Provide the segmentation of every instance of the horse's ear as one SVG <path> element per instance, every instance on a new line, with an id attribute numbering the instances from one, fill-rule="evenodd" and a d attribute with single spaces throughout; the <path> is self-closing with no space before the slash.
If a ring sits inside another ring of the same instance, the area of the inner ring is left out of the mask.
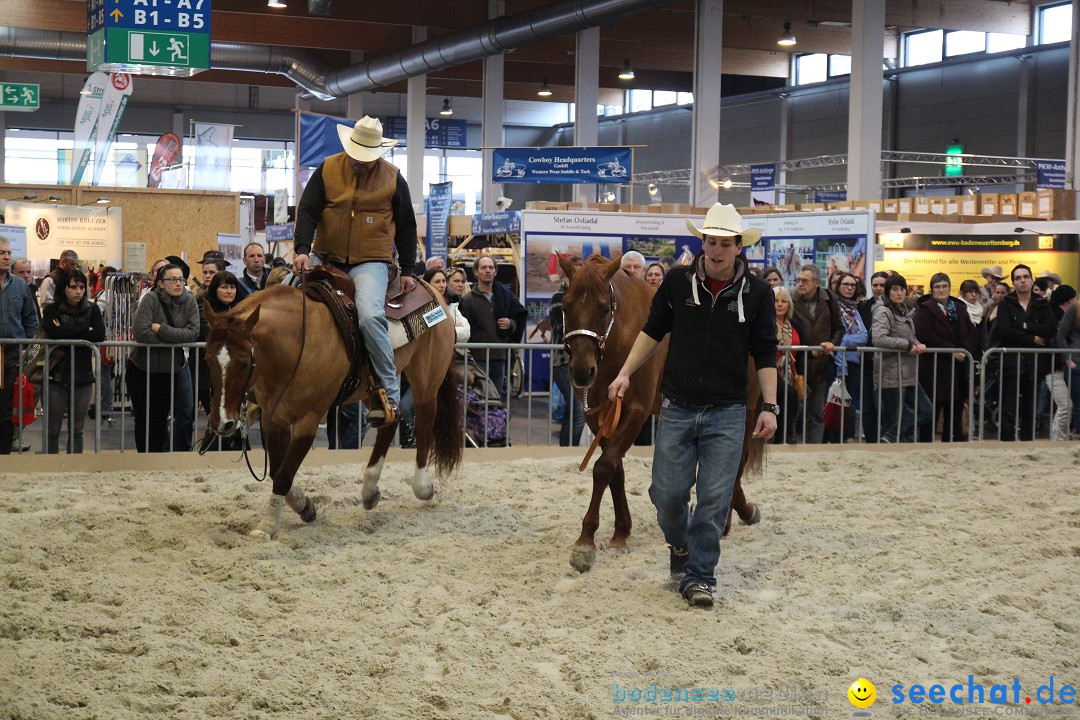
<path id="1" fill-rule="evenodd" d="M 204 312 L 207 322 L 211 327 L 215 327 L 222 322 L 222 316 L 214 310 L 209 302 L 204 302 Z"/>
<path id="2" fill-rule="evenodd" d="M 568 281 L 573 278 L 575 268 L 568 255 L 565 255 L 561 253 L 556 253 L 560 267 L 563 271 Z"/>
<path id="3" fill-rule="evenodd" d="M 609 281 L 614 277 L 615 273 L 621 270 L 621 256 L 607 262 L 604 271 L 604 280 Z"/>
<path id="4" fill-rule="evenodd" d="M 245 320 L 245 334 L 250 335 L 258 320 L 261 308 L 261 305 L 258 305 Z"/>

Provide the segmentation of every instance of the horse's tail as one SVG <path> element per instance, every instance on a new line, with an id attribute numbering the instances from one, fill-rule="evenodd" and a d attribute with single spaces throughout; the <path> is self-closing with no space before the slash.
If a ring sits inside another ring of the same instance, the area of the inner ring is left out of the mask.
<path id="1" fill-rule="evenodd" d="M 433 434 L 432 452 L 429 461 L 440 475 L 446 476 L 453 472 L 462 461 L 464 441 L 464 416 L 463 395 L 457 382 L 449 370 L 438 389 Z"/>

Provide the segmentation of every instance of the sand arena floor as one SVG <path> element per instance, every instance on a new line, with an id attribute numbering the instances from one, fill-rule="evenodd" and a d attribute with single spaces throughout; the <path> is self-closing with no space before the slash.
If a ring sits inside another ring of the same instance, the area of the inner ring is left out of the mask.
<path id="1" fill-rule="evenodd" d="M 649 457 L 627 458 L 634 528 L 629 552 L 600 551 L 594 571 L 580 576 L 567 563 L 592 482 L 575 471 L 580 454 L 546 450 L 472 452 L 459 474 L 439 484 L 436 502 L 413 499 L 404 455 L 393 455 L 382 480 L 383 502 L 369 513 L 359 505 L 359 464 L 340 464 L 341 454 L 318 453 L 297 479 L 318 504 L 319 520 L 306 527 L 286 508 L 284 531 L 269 544 L 245 537 L 268 501 L 269 488 L 223 459 L 102 457 L 85 460 L 79 472 L 56 472 L 62 459 L 32 458 L 24 471 L 0 475 L 0 718 L 514 718 L 597 718 L 625 712 L 679 717 L 750 714 L 846 718 L 853 709 L 846 697 L 847 686 L 862 676 L 877 684 L 876 717 L 919 712 L 928 706 L 891 703 L 893 685 L 975 683 L 1021 683 L 1020 704 L 966 707 L 998 717 L 1032 708 L 1023 701 L 1054 676 L 1055 692 L 1080 681 L 1080 446 L 987 444 L 983 446 L 773 452 L 765 475 L 747 487 L 765 517 L 758 527 L 739 526 L 723 544 L 717 608 L 690 611 L 668 582 L 667 554 L 647 497 Z M 736 697 L 732 701 L 615 701 L 619 693 L 646 689 L 695 688 Z M 1080 717 L 1075 705 L 1056 704 L 1045 717 Z M 599 539 L 610 537 L 612 516 L 607 499 Z M 958 709 L 949 701 L 929 709 L 939 716 Z"/>

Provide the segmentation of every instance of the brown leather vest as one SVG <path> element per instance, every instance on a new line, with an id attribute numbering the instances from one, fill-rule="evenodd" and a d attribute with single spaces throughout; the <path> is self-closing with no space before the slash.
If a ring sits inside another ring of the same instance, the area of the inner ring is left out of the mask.
<path id="1" fill-rule="evenodd" d="M 375 163 L 375 167 L 361 175 L 356 174 L 345 152 L 326 158 L 322 170 L 322 175 L 327 203 L 321 214 L 312 249 L 321 256 L 341 263 L 354 264 L 365 262 L 391 262 L 393 255 L 394 239 L 396 230 L 393 218 L 392 199 L 396 191 L 398 169 L 381 157 Z"/>

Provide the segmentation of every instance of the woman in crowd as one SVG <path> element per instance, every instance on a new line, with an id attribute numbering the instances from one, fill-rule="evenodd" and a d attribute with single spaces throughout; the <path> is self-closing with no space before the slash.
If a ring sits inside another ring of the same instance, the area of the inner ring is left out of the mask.
<path id="1" fill-rule="evenodd" d="M 968 351 L 976 359 L 979 347 L 977 331 L 968 316 L 966 302 L 951 296 L 951 280 L 946 273 L 937 273 L 932 276 L 930 284 L 931 293 L 923 296 L 918 300 L 913 319 L 916 336 L 929 348 L 960 348 Z M 934 404 L 934 425 L 940 417 L 944 417 L 942 442 L 966 441 L 963 406 L 965 401 L 968 375 L 970 364 L 968 355 L 962 352 L 951 353 L 934 353 L 923 356 L 919 363 L 919 383 Z"/>
<path id="2" fill-rule="evenodd" d="M 169 263 L 159 269 L 153 289 L 140 300 L 134 319 L 134 336 L 136 341 L 145 346 L 137 349 L 127 361 L 127 385 L 135 417 L 136 449 L 141 452 L 189 451 L 191 447 L 194 416 L 194 404 L 190 372 L 183 350 L 156 346 L 196 342 L 199 335 L 199 310 L 194 296 L 185 289 L 182 267 Z M 175 433 L 171 439 L 168 430 L 168 419 L 171 412 Z"/>
<path id="3" fill-rule="evenodd" d="M 50 364 L 58 352 L 61 356 L 50 372 L 47 402 L 48 420 L 46 453 L 53 454 L 59 453 L 59 435 L 65 412 L 68 418 L 68 434 L 67 453 L 72 454 L 83 453 L 84 426 L 94 389 L 94 355 L 88 347 L 53 348 Z M 45 305 L 41 326 L 47 338 L 59 340 L 84 340 L 100 344 L 105 338 L 104 324 L 99 308 L 87 298 L 88 278 L 77 269 L 59 271 L 54 302 Z"/>
<path id="4" fill-rule="evenodd" d="M 653 262 L 648 265 L 645 272 L 645 279 L 648 284 L 653 287 L 659 287 L 663 280 L 665 273 L 664 266 L 658 262 Z"/>
<path id="5" fill-rule="evenodd" d="M 209 325 L 205 315 L 205 307 L 207 303 L 215 313 L 226 313 L 238 304 L 237 295 L 238 280 L 234 274 L 228 271 L 216 271 L 199 299 L 197 300 L 200 320 L 199 341 L 205 342 L 209 332 Z M 202 353 L 199 353 L 198 386 L 198 400 L 205 412 L 209 413 L 212 400 L 212 387 L 209 370 Z M 218 450 L 239 450 L 243 447 L 239 434 L 225 438 L 213 437 L 219 442 L 212 442 L 209 449 Z M 208 437 L 213 434 L 208 428 Z"/>
<path id="6" fill-rule="evenodd" d="M 833 293 L 838 306 L 844 331 L 841 346 L 847 348 L 858 347 L 867 343 L 867 329 L 858 310 L 858 303 L 862 294 L 859 289 L 863 283 L 854 275 L 845 271 L 838 271 L 834 276 Z M 847 350 L 835 353 L 834 360 L 837 367 L 837 377 L 844 377 L 845 386 L 851 398 L 850 408 L 845 408 L 843 415 L 843 431 L 825 429 L 824 442 L 837 442 L 841 440 L 854 442 L 856 412 L 860 406 L 861 356 L 857 351 Z"/>
<path id="7" fill-rule="evenodd" d="M 773 287 L 784 285 L 783 277 L 779 269 L 775 267 L 767 267 L 762 274 L 763 279 Z"/>
<path id="8" fill-rule="evenodd" d="M 455 343 L 465 343 L 469 340 L 471 329 L 468 320 L 459 312 L 459 302 L 465 286 L 465 271 L 459 267 L 448 272 L 442 269 L 434 269 L 426 271 L 424 278 L 435 290 L 441 293 L 448 306 L 448 313 L 455 326 L 456 338 Z"/>
<path id="9" fill-rule="evenodd" d="M 796 423 L 798 417 L 799 400 L 796 386 L 797 365 L 794 350 L 777 352 L 778 391 L 777 395 L 778 403 L 781 407 L 780 421 L 784 425 L 779 428 L 772 441 L 776 443 L 795 443 Z M 797 346 L 801 344 L 799 332 L 792 322 L 792 306 L 790 291 L 783 284 L 773 286 L 778 344 L 782 346 Z"/>
<path id="10" fill-rule="evenodd" d="M 974 280 L 969 279 L 962 282 L 960 288 L 959 298 L 963 303 L 968 315 L 968 319 L 978 331 L 983 319 L 984 310 L 984 306 L 979 302 L 980 290 L 978 283 Z"/>
<path id="11" fill-rule="evenodd" d="M 897 273 L 886 279 L 883 302 L 874 308 L 872 330 L 873 346 L 884 350 L 874 356 L 874 383 L 880 395 L 880 442 L 917 441 L 931 442 L 933 411 L 930 400 L 917 382 L 917 358 L 927 347 L 918 341 L 913 320 L 906 301 L 908 288 L 905 278 Z"/>
<path id="12" fill-rule="evenodd" d="M 1080 304 L 1074 301 L 1065 311 L 1059 324 L 1056 336 L 1056 347 L 1075 351 L 1071 355 L 1065 356 L 1059 360 L 1063 366 L 1063 375 L 1066 379 L 1070 390 L 1072 408 L 1071 417 L 1071 432 L 1080 434 Z M 1064 285 L 1053 292 L 1058 293 Z M 1062 408 L 1059 403 L 1058 412 Z"/>

